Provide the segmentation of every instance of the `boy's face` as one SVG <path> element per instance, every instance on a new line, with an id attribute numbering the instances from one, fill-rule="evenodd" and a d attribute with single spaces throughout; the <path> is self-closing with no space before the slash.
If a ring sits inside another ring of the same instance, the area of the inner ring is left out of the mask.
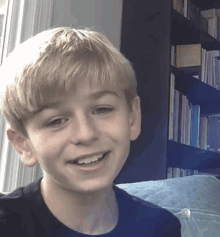
<path id="1" fill-rule="evenodd" d="M 67 97 L 56 107 L 49 108 L 42 111 L 27 122 L 26 127 L 30 139 L 24 139 L 14 135 L 10 129 L 7 131 L 8 137 L 18 152 L 24 164 L 30 167 L 38 163 L 45 169 L 44 181 L 54 187 L 58 186 L 73 192 L 79 192 L 98 191 L 111 185 L 125 163 L 130 151 L 130 141 L 138 138 L 141 130 L 141 121 L 140 98 L 137 96 L 133 103 L 133 113 L 129 112 L 124 95 L 121 91 L 115 90 L 109 86 L 95 86 L 91 89 L 89 85 L 82 82 L 78 83 L 76 93 Z M 68 163 L 80 156 L 97 152 L 101 153 L 106 151 L 110 152 L 104 160 L 95 166 L 83 168 L 82 166 Z M 110 94 L 105 94 L 98 98 L 92 97 L 91 94 L 106 90 L 110 90 L 115 92 L 119 95 Z"/>

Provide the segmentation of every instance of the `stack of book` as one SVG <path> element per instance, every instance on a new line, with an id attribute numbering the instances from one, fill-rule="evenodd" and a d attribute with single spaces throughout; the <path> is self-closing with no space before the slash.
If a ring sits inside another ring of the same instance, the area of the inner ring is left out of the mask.
<path id="1" fill-rule="evenodd" d="M 188 97 L 181 92 L 175 89 L 175 77 L 174 73 L 171 73 L 170 82 L 170 99 L 169 122 L 169 140 L 173 140 L 180 143 L 215 152 L 220 152 L 220 116 L 218 115 L 203 117 L 200 116 L 200 106 L 190 103 Z M 193 76 L 195 77 L 203 82 L 208 84 L 216 89 L 220 89 L 220 79 L 219 75 L 220 69 L 219 50 L 207 51 L 201 47 L 201 44 L 194 44 L 192 45 L 179 45 L 171 47 L 171 65 L 183 70 L 195 66 L 200 66 L 200 73 Z"/>
<path id="2" fill-rule="evenodd" d="M 169 139 L 183 144 L 192 146 L 206 150 L 217 152 L 220 152 L 220 115 L 212 115 L 204 117 L 200 117 L 200 106 L 190 103 L 188 97 L 181 92 L 175 89 L 175 77 L 173 73 L 171 74 L 170 93 L 170 100 L 169 123 Z"/>
<path id="3" fill-rule="evenodd" d="M 194 4 L 191 0 L 173 0 L 173 8 L 181 14 L 186 18 L 190 20 L 196 27 L 201 27 L 204 31 L 208 33 L 208 20 L 200 14 L 201 11 L 199 7 Z"/>
<path id="4" fill-rule="evenodd" d="M 214 38 L 218 40 L 220 40 L 220 28 L 219 30 L 220 22 L 220 9 L 210 9 L 202 11 L 201 12 L 201 16 L 207 20 L 208 22 L 208 34 L 209 34 Z"/>
<path id="5" fill-rule="evenodd" d="M 171 46 L 171 65 L 178 68 L 182 70 L 184 70 L 190 67 L 196 67 L 194 66 L 200 67 L 199 73 L 193 76 L 205 83 L 217 89 L 220 89 L 220 79 L 219 75 L 220 67 L 220 51 L 218 50 L 207 51 L 206 49 L 202 48 L 201 44 L 191 44 L 189 45 L 183 45 Z"/>

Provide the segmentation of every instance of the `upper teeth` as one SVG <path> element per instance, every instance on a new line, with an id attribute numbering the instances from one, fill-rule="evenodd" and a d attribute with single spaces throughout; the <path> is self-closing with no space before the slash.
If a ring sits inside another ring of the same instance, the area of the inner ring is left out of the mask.
<path id="1" fill-rule="evenodd" d="M 83 163 L 87 164 L 98 160 L 98 159 L 102 158 L 102 157 L 104 154 L 104 153 L 99 155 L 95 155 L 91 157 L 78 160 L 77 161 L 78 164 L 83 164 Z"/>

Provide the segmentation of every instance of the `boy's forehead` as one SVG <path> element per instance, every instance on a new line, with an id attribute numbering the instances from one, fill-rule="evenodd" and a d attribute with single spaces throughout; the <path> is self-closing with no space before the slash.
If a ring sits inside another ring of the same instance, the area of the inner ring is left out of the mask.
<path id="1" fill-rule="evenodd" d="M 96 86 L 91 89 L 93 90 L 82 90 L 81 93 L 82 96 L 80 98 L 90 101 L 94 100 L 98 100 L 98 99 L 108 95 L 114 97 L 118 99 L 119 98 L 122 96 L 122 91 L 112 86 Z M 66 100 L 71 97 L 72 97 L 76 96 L 77 90 L 80 90 L 80 88 L 76 88 L 75 92 L 71 91 L 69 93 L 62 96 L 55 97 L 50 99 L 37 111 L 33 114 L 37 114 L 41 112 L 46 109 L 59 107 Z"/>

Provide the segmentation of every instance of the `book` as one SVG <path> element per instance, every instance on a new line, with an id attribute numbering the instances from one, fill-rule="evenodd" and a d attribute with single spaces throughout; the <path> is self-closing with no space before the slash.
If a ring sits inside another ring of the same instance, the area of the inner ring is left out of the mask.
<path id="1" fill-rule="evenodd" d="M 200 120 L 200 127 L 199 142 L 199 147 L 202 149 L 207 150 L 207 138 L 208 122 L 208 118 L 206 117 L 201 117 Z"/>
<path id="2" fill-rule="evenodd" d="M 211 121 L 211 117 L 208 117 L 208 121 L 207 132 L 207 150 L 210 151 L 210 131 Z"/>
<path id="3" fill-rule="evenodd" d="M 173 125 L 174 123 L 173 134 L 174 132 L 173 136 L 173 140 L 177 142 L 178 142 L 178 130 L 179 114 L 179 98 L 180 94 L 178 90 L 175 89 L 174 94 L 174 118 Z"/>
<path id="4" fill-rule="evenodd" d="M 199 148 L 199 134 L 200 118 L 200 106 L 198 105 L 193 105 L 192 108 L 192 116 L 191 133 L 191 144 L 189 145 Z"/>
<path id="5" fill-rule="evenodd" d="M 217 35 L 218 31 L 217 26 L 218 16 L 218 12 L 216 12 L 216 9 L 212 8 L 214 9 L 210 9 L 201 11 L 201 15 L 205 18 L 207 19 L 208 23 L 208 34 L 209 34 L 213 37 L 217 39 Z"/>
<path id="6" fill-rule="evenodd" d="M 220 9 L 216 9 L 217 23 L 217 40 L 219 40 L 220 42 Z"/>
<path id="7" fill-rule="evenodd" d="M 200 16 L 200 26 L 201 30 L 202 30 L 207 33 L 208 33 L 208 20 L 204 17 L 201 15 Z"/>
<path id="8" fill-rule="evenodd" d="M 195 5 L 189 0 L 187 2 L 187 17 L 197 28 L 200 27 L 200 16 L 201 16 L 199 7 Z"/>
<path id="9" fill-rule="evenodd" d="M 180 177 L 180 168 L 176 168 L 178 167 L 172 169 L 173 172 L 172 175 L 173 178 L 178 177 Z"/>
<path id="10" fill-rule="evenodd" d="M 194 170 L 194 175 L 198 175 L 199 171 L 198 170 Z"/>
<path id="11" fill-rule="evenodd" d="M 176 48 L 176 67 L 180 68 L 185 67 L 197 66 L 201 66 L 202 58 L 202 49 L 201 44 L 191 44 L 189 45 L 177 45 Z"/>
<path id="12" fill-rule="evenodd" d="M 179 114 L 178 119 L 179 117 L 178 122 L 178 142 L 181 143 L 182 141 L 181 133 L 182 131 L 181 132 L 182 122 L 182 115 L 183 117 L 182 112 L 182 107 L 183 93 L 181 92 L 179 92 Z"/>
<path id="13" fill-rule="evenodd" d="M 205 70 L 205 66 L 206 54 L 206 50 L 202 48 L 202 63 L 201 68 L 202 66 L 201 71 L 201 81 L 204 82 L 205 76 L 204 78 Z"/>
<path id="14" fill-rule="evenodd" d="M 220 153 L 220 119 L 218 119 L 217 129 L 218 133 L 217 137 L 218 149 L 218 153 Z"/>
<path id="15" fill-rule="evenodd" d="M 207 51 L 205 51 L 205 57 L 204 68 L 205 66 L 204 71 L 204 83 L 206 83 L 207 85 L 208 81 L 208 67 L 209 55 Z"/>
<path id="16" fill-rule="evenodd" d="M 183 13 L 184 17 L 188 18 L 187 17 L 187 7 L 189 0 L 184 0 Z"/>
<path id="17" fill-rule="evenodd" d="M 217 141 L 218 137 L 218 117 L 216 116 L 210 116 L 210 129 L 209 127 L 210 131 L 210 148 L 209 150 L 216 152 L 218 152 L 218 139 Z"/>
<path id="18" fill-rule="evenodd" d="M 174 114 L 174 95 L 175 81 L 175 77 L 174 73 L 171 73 L 170 80 L 170 102 L 169 106 L 170 104 L 169 113 L 169 140 L 173 140 L 173 128 L 174 124 L 173 126 Z"/>
<path id="19" fill-rule="evenodd" d="M 172 167 L 168 167 L 167 172 L 167 179 L 172 178 Z"/>
<path id="20" fill-rule="evenodd" d="M 182 128 L 181 136 L 182 134 L 182 140 L 181 142 L 182 144 L 186 144 L 186 139 L 187 123 L 186 109 L 187 103 L 187 96 L 185 95 L 183 95 L 183 99 L 182 112 L 182 122 L 181 120 L 182 125 L 181 130 Z"/>
<path id="21" fill-rule="evenodd" d="M 178 0 L 173 0 L 173 7 L 177 12 L 178 10 Z"/>
<path id="22" fill-rule="evenodd" d="M 211 9 L 201 11 L 201 15 L 207 19 L 214 18 L 216 15 L 216 10 L 213 8 Z"/>
<path id="23" fill-rule="evenodd" d="M 171 45 L 171 65 L 175 67 L 176 66 L 175 59 L 175 46 Z"/>
<path id="24" fill-rule="evenodd" d="M 219 51 L 220 50 L 211 50 L 213 51 L 209 51 L 210 56 L 211 60 L 210 66 L 211 70 L 210 69 L 211 75 L 210 74 L 211 80 L 211 86 L 212 86 L 217 89 L 218 89 L 219 79 L 218 77 L 217 79 L 217 74 L 218 66 L 217 61 L 218 59 L 216 58 L 220 56 Z"/>
<path id="25" fill-rule="evenodd" d="M 184 169 L 180 169 L 180 177 L 184 177 L 184 173 L 183 175 L 184 172 Z"/>
<path id="26" fill-rule="evenodd" d="M 181 130 L 180 135 L 181 133 L 180 139 L 180 143 L 185 144 L 185 116 L 186 118 L 185 113 L 186 97 L 183 93 L 182 95 L 182 105 L 181 109 L 182 107 L 181 111 L 182 109 L 181 114 L 181 124 L 180 128 Z"/>
<path id="27" fill-rule="evenodd" d="M 190 145 L 190 137 L 191 133 L 190 135 L 191 126 L 191 122 L 192 120 L 191 115 L 192 107 L 192 103 L 188 102 L 187 107 L 188 105 L 188 112 L 187 110 L 188 119 L 187 134 L 187 140 L 186 145 Z"/>
<path id="28" fill-rule="evenodd" d="M 212 51 L 207 51 L 206 54 L 205 70 L 204 77 L 205 78 L 204 83 L 206 83 L 211 86 L 217 89 L 219 88 L 219 76 L 218 78 L 219 73 L 219 69 L 218 60 L 219 50 L 214 50 Z"/>
<path id="29" fill-rule="evenodd" d="M 192 175 L 192 171 L 190 169 L 186 169 L 186 176 L 188 176 Z"/>
<path id="30" fill-rule="evenodd" d="M 217 69 L 218 77 L 217 75 L 218 80 L 217 82 L 218 86 L 218 89 L 220 89 L 220 77 L 219 79 L 220 73 L 220 59 L 217 59 Z"/>

